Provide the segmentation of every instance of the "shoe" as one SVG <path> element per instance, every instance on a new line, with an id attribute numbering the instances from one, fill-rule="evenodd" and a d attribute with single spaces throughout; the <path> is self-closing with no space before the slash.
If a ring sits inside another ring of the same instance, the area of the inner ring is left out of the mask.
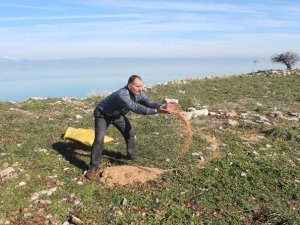
<path id="1" fill-rule="evenodd" d="M 128 156 L 128 160 L 131 160 L 137 162 L 143 162 L 143 159 L 139 157 L 135 156 Z"/>
<path id="2" fill-rule="evenodd" d="M 127 159 L 129 160 L 133 160 L 137 159 L 137 155 L 133 154 L 135 155 L 127 154 Z"/>
<path id="3" fill-rule="evenodd" d="M 94 180 L 96 175 L 96 171 L 91 169 L 90 169 L 86 172 L 85 177 L 89 180 Z"/>

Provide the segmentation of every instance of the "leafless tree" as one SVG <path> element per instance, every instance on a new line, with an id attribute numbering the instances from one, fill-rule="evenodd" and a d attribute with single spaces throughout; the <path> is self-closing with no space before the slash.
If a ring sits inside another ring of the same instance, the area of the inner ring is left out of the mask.
<path id="1" fill-rule="evenodd" d="M 294 65 L 299 61 L 299 57 L 298 54 L 291 52 L 286 52 L 281 54 L 277 54 L 272 56 L 271 59 L 272 62 L 281 63 L 285 64 L 287 68 L 287 70 L 291 70 Z"/>

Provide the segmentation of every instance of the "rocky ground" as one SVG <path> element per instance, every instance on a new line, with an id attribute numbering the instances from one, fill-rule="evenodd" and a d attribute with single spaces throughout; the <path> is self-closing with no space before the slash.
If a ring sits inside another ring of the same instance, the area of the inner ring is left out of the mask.
<path id="1" fill-rule="evenodd" d="M 115 138 L 114 142 L 106 145 L 103 162 L 98 179 L 92 183 L 82 177 L 89 161 L 90 149 L 78 143 L 63 139 L 62 135 L 69 126 L 88 128 L 93 128 L 92 112 L 99 97 L 84 100 L 63 98 L 59 99 L 46 99 L 34 98 L 20 103 L 0 102 L 1 130 L 0 149 L 0 194 L 1 198 L 0 215 L 0 224 L 172 224 L 296 224 L 300 219 L 300 169 L 300 97 L 299 93 L 300 75 L 298 70 L 288 72 L 273 70 L 246 74 L 232 77 L 187 79 L 148 87 L 147 94 L 156 101 L 175 101 L 182 105 L 182 112 L 190 126 L 191 141 L 186 152 L 180 155 L 186 143 L 187 135 L 185 122 L 170 115 L 158 115 L 147 117 L 132 114 L 128 114 L 136 129 L 139 152 L 144 161 L 136 163 L 125 160 L 124 142 L 116 130 L 110 129 L 108 134 Z"/>

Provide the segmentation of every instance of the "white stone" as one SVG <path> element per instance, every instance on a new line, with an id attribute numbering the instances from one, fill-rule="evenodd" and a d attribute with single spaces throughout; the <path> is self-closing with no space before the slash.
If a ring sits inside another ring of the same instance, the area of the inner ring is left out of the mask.
<path id="1" fill-rule="evenodd" d="M 292 121 L 300 121 L 300 117 L 288 117 L 287 120 Z"/>
<path id="2" fill-rule="evenodd" d="M 187 120 L 191 120 L 193 115 L 193 112 L 182 112 L 182 113 L 186 118 Z"/>
<path id="3" fill-rule="evenodd" d="M 6 168 L 2 171 L 0 173 L 0 177 L 5 177 L 9 175 L 15 171 L 15 169 L 11 167 L 7 167 L 9 168 Z"/>
<path id="4" fill-rule="evenodd" d="M 274 111 L 270 113 L 270 116 L 273 117 L 280 118 L 284 118 L 283 113 L 279 111 Z"/>
<path id="5" fill-rule="evenodd" d="M 76 205 L 80 205 L 81 203 L 81 201 L 79 200 L 75 200 L 74 203 Z"/>
<path id="6" fill-rule="evenodd" d="M 299 116 L 298 115 L 298 113 L 294 112 L 288 112 L 288 115 L 295 117 Z"/>
<path id="7" fill-rule="evenodd" d="M 267 125 L 271 125 L 271 121 L 269 121 L 266 117 L 258 115 L 256 115 L 254 121 L 258 123 L 263 123 Z"/>
<path id="8" fill-rule="evenodd" d="M 124 197 L 121 201 L 121 205 L 127 205 L 128 204 L 128 200 Z"/>
<path id="9" fill-rule="evenodd" d="M 77 217 L 73 215 L 71 217 L 71 223 L 73 224 L 80 225 L 85 223 L 80 219 Z"/>
<path id="10" fill-rule="evenodd" d="M 182 195 L 183 195 L 189 191 L 185 190 L 180 193 Z"/>
<path id="11" fill-rule="evenodd" d="M 84 118 L 80 115 L 76 115 L 76 119 L 81 119 Z"/>
<path id="12" fill-rule="evenodd" d="M 195 152 L 191 154 L 193 155 L 191 156 L 200 156 L 201 154 L 197 152 Z"/>
<path id="13" fill-rule="evenodd" d="M 35 152 L 47 153 L 47 149 L 40 148 L 36 148 L 38 149 L 35 149 Z"/>
<path id="14" fill-rule="evenodd" d="M 263 123 L 264 120 L 263 117 L 259 116 L 256 116 L 254 121 L 258 123 Z"/>
<path id="15" fill-rule="evenodd" d="M 16 187 L 21 187 L 26 185 L 26 182 L 23 181 L 19 183 Z"/>
<path id="16" fill-rule="evenodd" d="M 192 118 L 196 118 L 204 116 L 208 116 L 209 112 L 207 109 L 203 109 L 199 110 L 193 111 Z"/>
<path id="17" fill-rule="evenodd" d="M 196 108 L 192 107 L 190 107 L 186 110 L 189 112 L 196 111 Z"/>
<path id="18" fill-rule="evenodd" d="M 43 190 L 39 192 L 37 192 L 32 195 L 30 200 L 33 201 L 37 200 L 40 196 L 40 195 L 44 195 L 51 196 L 57 189 L 57 187 L 53 187 L 55 188 L 46 189 L 48 190 Z"/>
<path id="19" fill-rule="evenodd" d="M 178 99 L 173 99 L 165 98 L 164 101 L 166 103 L 177 103 L 178 105 Z"/>
<path id="20" fill-rule="evenodd" d="M 229 118 L 227 123 L 229 123 L 227 124 L 234 127 L 238 125 L 240 123 L 238 121 L 230 119 Z"/>

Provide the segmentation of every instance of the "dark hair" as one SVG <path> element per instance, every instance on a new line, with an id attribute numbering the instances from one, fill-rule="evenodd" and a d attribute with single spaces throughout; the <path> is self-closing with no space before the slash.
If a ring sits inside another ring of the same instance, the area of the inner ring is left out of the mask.
<path id="1" fill-rule="evenodd" d="M 130 76 L 128 80 L 128 84 L 130 84 L 135 83 L 133 82 L 137 79 L 143 80 L 142 79 L 139 75 L 133 75 L 131 76 Z"/>

